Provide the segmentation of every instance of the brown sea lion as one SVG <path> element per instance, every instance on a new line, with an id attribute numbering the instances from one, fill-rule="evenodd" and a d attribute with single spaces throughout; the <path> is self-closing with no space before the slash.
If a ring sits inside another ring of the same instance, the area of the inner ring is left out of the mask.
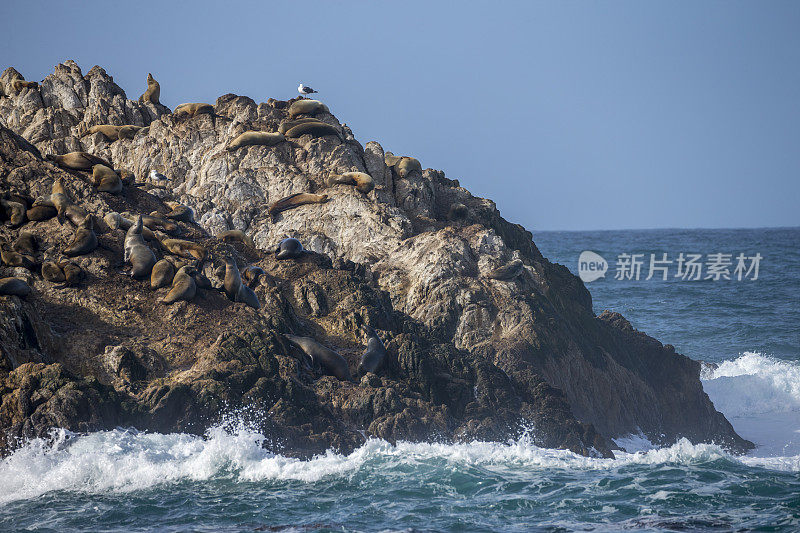
<path id="1" fill-rule="evenodd" d="M 94 231 L 93 219 L 92 215 L 88 215 L 78 227 L 71 243 L 63 252 L 66 255 L 71 257 L 75 256 L 88 254 L 98 247 L 98 242 L 97 237 Z"/>
<path id="2" fill-rule="evenodd" d="M 147 128 L 141 126 L 131 125 L 125 125 L 119 127 L 118 134 L 118 139 L 133 139 L 138 132 L 147 129 Z"/>
<path id="3" fill-rule="evenodd" d="M 4 219 L 8 220 L 9 224 L 13 227 L 21 225 L 25 222 L 26 214 L 26 205 L 19 202 L 8 200 L 0 199 L 0 207 L 2 207 L 4 212 Z"/>
<path id="4" fill-rule="evenodd" d="M 230 300 L 244 303 L 256 309 L 260 308 L 260 302 L 252 289 L 243 283 L 238 268 L 234 259 L 229 254 L 225 259 L 224 291 Z"/>
<path id="5" fill-rule="evenodd" d="M 124 126 L 105 124 L 95 125 L 86 129 L 80 136 L 82 138 L 92 134 L 99 133 L 106 137 L 109 141 L 113 142 L 119 139 L 120 129 Z"/>
<path id="6" fill-rule="evenodd" d="M 260 145 L 269 146 L 273 146 L 281 142 L 285 141 L 285 137 L 281 133 L 277 133 L 257 131 L 248 131 L 241 134 L 228 144 L 225 150 L 232 151 L 245 146 Z"/>
<path id="7" fill-rule="evenodd" d="M 36 269 L 36 262 L 33 256 L 22 254 L 16 251 L 6 249 L 3 246 L 0 250 L 0 259 L 4 265 L 11 267 L 21 267 L 30 270 Z"/>
<path id="8" fill-rule="evenodd" d="M 508 263 L 489 272 L 486 277 L 490 279 L 501 280 L 509 280 L 519 275 L 522 271 L 524 266 L 522 260 L 518 259 L 514 259 Z"/>
<path id="9" fill-rule="evenodd" d="M 12 246 L 13 250 L 21 254 L 34 255 L 38 247 L 38 243 L 34 234 L 26 231 L 21 231 Z"/>
<path id="10" fill-rule="evenodd" d="M 64 273 L 66 286 L 74 286 L 78 284 L 83 277 L 83 271 L 79 265 L 74 262 L 67 259 L 62 259 L 58 263 Z"/>
<path id="11" fill-rule="evenodd" d="M 196 271 L 195 267 L 191 265 L 187 265 L 180 268 L 176 273 L 173 279 L 171 288 L 167 295 L 162 299 L 162 303 L 167 304 L 171 304 L 177 301 L 182 300 L 190 301 L 195 297 L 197 289 L 196 283 L 193 275 Z"/>
<path id="12" fill-rule="evenodd" d="M 358 369 L 358 374 L 362 375 L 368 372 L 376 373 L 383 365 L 387 353 L 384 345 L 373 328 L 365 324 L 362 328 L 368 339 L 366 349 L 361 358 Z"/>
<path id="13" fill-rule="evenodd" d="M 54 205 L 48 200 L 39 204 L 35 205 L 26 211 L 26 215 L 29 220 L 36 221 L 44 221 L 58 216 L 58 211 Z"/>
<path id="14" fill-rule="evenodd" d="M 328 186 L 340 184 L 354 185 L 359 192 L 366 194 L 374 189 L 374 180 L 370 175 L 362 172 L 347 172 L 342 174 L 332 174 L 328 177 L 327 182 Z"/>
<path id="15" fill-rule="evenodd" d="M 47 154 L 46 159 L 55 162 L 59 167 L 75 170 L 90 171 L 94 165 L 104 165 L 109 168 L 113 167 L 110 163 L 101 158 L 86 152 L 78 151 L 61 155 Z"/>
<path id="16" fill-rule="evenodd" d="M 147 80 L 147 84 L 148 86 L 145 92 L 139 97 L 139 102 L 150 103 L 160 105 L 160 86 L 158 82 L 154 79 L 151 73 L 148 73 Z"/>
<path id="17" fill-rule="evenodd" d="M 42 264 L 41 273 L 42 277 L 47 281 L 51 283 L 63 283 L 66 279 L 65 275 L 61 267 L 57 262 L 51 261 L 46 261 Z"/>
<path id="18" fill-rule="evenodd" d="M 258 266 L 250 265 L 241 271 L 241 276 L 247 283 L 250 288 L 254 287 L 257 283 L 260 277 L 266 274 L 264 270 Z"/>
<path id="19" fill-rule="evenodd" d="M 149 215 L 142 215 L 143 224 L 148 228 L 154 231 L 159 229 L 170 234 L 176 233 L 180 231 L 180 226 L 173 221 L 162 218 L 158 212 L 155 211 Z"/>
<path id="20" fill-rule="evenodd" d="M 104 192 L 112 194 L 119 194 L 123 189 L 122 181 L 119 175 L 111 168 L 102 164 L 93 165 L 92 172 L 92 181 L 99 192 Z"/>
<path id="21" fill-rule="evenodd" d="M 285 135 L 287 131 L 296 126 L 301 124 L 308 123 L 325 123 L 313 117 L 305 117 L 297 119 L 285 121 L 281 123 L 278 128 L 278 133 Z"/>
<path id="22" fill-rule="evenodd" d="M 222 232 L 216 236 L 220 241 L 225 242 L 242 242 L 252 248 L 255 248 L 255 245 L 252 239 L 241 230 L 228 230 Z"/>
<path id="23" fill-rule="evenodd" d="M 31 292 L 31 288 L 24 279 L 12 277 L 8 277 L 0 279 L 0 295 L 12 295 L 22 297 L 27 297 Z"/>
<path id="24" fill-rule="evenodd" d="M 411 172 L 416 171 L 422 172 L 421 163 L 416 159 L 412 157 L 403 157 L 393 166 L 398 175 L 402 178 L 407 177 Z"/>
<path id="25" fill-rule="evenodd" d="M 121 214 L 114 212 L 110 212 L 104 217 L 104 221 L 111 230 L 121 229 L 126 231 L 133 225 L 135 221 L 121 215 Z M 153 231 L 146 227 L 142 228 L 142 234 L 145 240 L 150 241 L 158 238 Z"/>
<path id="26" fill-rule="evenodd" d="M 308 134 L 317 137 L 332 135 L 341 139 L 341 132 L 335 127 L 323 122 L 307 122 L 295 126 L 288 130 L 285 134 L 287 138 L 297 138 L 303 135 Z"/>
<path id="27" fill-rule="evenodd" d="M 160 239 L 160 243 L 170 252 L 176 255 L 186 258 L 193 258 L 201 260 L 205 259 L 207 253 L 206 248 L 199 244 L 191 241 L 179 239 Z"/>
<path id="28" fill-rule="evenodd" d="M 271 204 L 268 209 L 268 212 L 274 222 L 278 214 L 284 211 L 295 208 L 302 205 L 311 204 L 324 203 L 328 201 L 328 196 L 325 194 L 306 193 L 296 193 L 281 199 Z"/>
<path id="29" fill-rule="evenodd" d="M 192 117 L 202 114 L 208 114 L 213 115 L 216 113 L 213 105 L 205 103 L 185 103 L 177 106 L 173 111 L 173 115 L 186 114 Z"/>
<path id="30" fill-rule="evenodd" d="M 290 117 L 306 114 L 316 114 L 322 112 L 329 113 L 329 110 L 327 106 L 318 100 L 306 99 L 300 99 L 292 103 L 289 108 L 288 113 Z"/>
<path id="31" fill-rule="evenodd" d="M 160 259 L 154 266 L 151 272 L 151 288 L 155 289 L 172 285 L 171 284 L 175 275 L 175 268 L 173 264 L 166 259 Z"/>
<path id="32" fill-rule="evenodd" d="M 124 263 L 130 262 L 132 267 L 130 274 L 134 279 L 143 279 L 149 276 L 156 262 L 155 255 L 145 243 L 142 235 L 143 223 L 140 215 L 134 224 L 127 230 L 124 242 Z"/>
<path id="33" fill-rule="evenodd" d="M 285 338 L 298 347 L 308 356 L 309 356 L 314 364 L 319 364 L 325 372 L 336 377 L 340 380 L 345 381 L 353 381 L 347 362 L 340 354 L 321 344 L 309 337 L 303 337 L 286 334 L 282 334 Z"/>
<path id="34" fill-rule="evenodd" d="M 171 208 L 171 211 L 163 216 L 170 219 L 188 223 L 194 222 L 194 211 L 189 207 L 177 202 L 168 201 L 164 203 Z"/>

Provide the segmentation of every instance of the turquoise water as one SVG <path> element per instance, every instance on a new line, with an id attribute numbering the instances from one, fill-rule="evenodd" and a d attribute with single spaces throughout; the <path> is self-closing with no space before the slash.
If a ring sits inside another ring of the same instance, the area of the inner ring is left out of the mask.
<path id="1" fill-rule="evenodd" d="M 263 437 L 232 420 L 201 438 L 187 435 L 144 434 L 124 429 L 78 436 L 59 433 L 53 447 L 35 441 L 0 462 L 0 530 L 79 531 L 614 531 L 622 529 L 653 531 L 800 531 L 800 230 L 655 231 L 534 234 L 543 254 L 577 271 L 577 257 L 582 250 L 594 250 L 613 263 L 619 253 L 762 253 L 760 276 L 755 282 L 619 281 L 610 276 L 588 284 L 597 312 L 608 307 L 621 312 L 636 326 L 696 359 L 717 363 L 704 371 L 704 386 L 717 407 L 727 415 L 739 432 L 760 446 L 746 457 L 732 457 L 714 445 L 681 442 L 659 450 L 635 435 L 619 441 L 630 453 L 618 453 L 616 459 L 588 459 L 571 453 L 537 448 L 525 437 L 509 443 L 431 444 L 390 444 L 374 440 L 347 456 L 330 453 L 305 462 L 272 454 L 261 448 Z"/>

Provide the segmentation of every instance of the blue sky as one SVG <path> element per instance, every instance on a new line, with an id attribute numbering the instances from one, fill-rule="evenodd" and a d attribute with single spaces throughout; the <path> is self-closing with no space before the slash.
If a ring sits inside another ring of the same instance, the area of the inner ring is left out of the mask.
<path id="1" fill-rule="evenodd" d="M 320 97 L 363 143 L 377 139 L 386 150 L 418 157 L 425 167 L 439 168 L 475 193 L 495 200 L 503 216 L 532 230 L 680 227 L 800 226 L 800 2 L 337 2 L 69 2 L 3 1 L 0 5 L 0 69 L 12 64 L 29 80 L 42 80 L 58 62 L 74 58 L 86 73 L 95 63 L 104 67 L 132 99 L 143 92 L 148 71 L 160 81 L 162 102 L 171 107 L 183 102 L 208 101 L 232 91 L 258 100 L 292 98 L 300 81 L 320 90 Z"/>

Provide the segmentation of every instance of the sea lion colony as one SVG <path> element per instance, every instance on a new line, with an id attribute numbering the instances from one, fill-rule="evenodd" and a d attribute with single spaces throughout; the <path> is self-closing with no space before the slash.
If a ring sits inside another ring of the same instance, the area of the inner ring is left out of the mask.
<path id="1" fill-rule="evenodd" d="M 34 199 L 12 191 L 0 191 L 0 220 L 18 232 L 14 243 L 0 242 L 3 266 L 24 269 L 59 287 L 77 287 L 85 277 L 80 265 L 73 259 L 92 254 L 100 245 L 97 232 L 119 235 L 123 242 L 122 268 L 108 275 L 127 275 L 154 290 L 167 292 L 160 301 L 165 305 L 194 300 L 199 290 L 216 290 L 203 272 L 205 266 L 219 264 L 215 272 L 219 283 L 216 288 L 232 301 L 257 309 L 262 307 L 252 287 L 270 282 L 263 269 L 254 265 L 239 265 L 229 243 L 240 243 L 255 251 L 253 239 L 240 230 L 225 230 L 205 244 L 181 237 L 185 225 L 194 224 L 194 210 L 177 202 L 163 201 L 163 212 L 141 213 L 91 213 L 76 200 L 64 178 L 59 176 L 54 179 L 50 195 Z M 289 105 L 286 119 L 279 124 L 277 132 L 246 131 L 232 137 L 225 149 L 231 152 L 250 146 L 274 146 L 305 135 L 345 137 L 338 128 L 314 117 L 330 110 L 321 102 L 300 97 Z M 87 152 L 76 151 L 63 154 L 47 154 L 46 159 L 67 172 L 74 179 L 90 183 L 97 193 L 125 196 L 125 187 L 142 187 L 128 169 L 115 168 L 111 162 Z M 347 362 L 341 355 L 311 338 L 285 335 L 289 344 L 298 348 L 322 371 L 344 381 L 353 381 Z M 52 218 L 75 227 L 72 239 L 40 254 L 36 236 L 22 228 Z M 373 329 L 363 325 L 367 346 L 357 367 L 359 375 L 381 372 L 386 352 L 383 343 Z M 148 133 L 150 128 L 136 125 L 81 124 L 78 136 L 100 135 L 110 143 Z M 281 212 L 309 204 L 324 203 L 330 200 L 328 195 L 309 192 L 298 192 L 270 203 L 266 211 L 274 221 Z M 375 188 L 373 177 L 363 172 L 350 171 L 341 173 L 329 173 L 323 181 L 327 187 L 347 185 L 366 195 Z M 272 252 L 277 260 L 301 260 L 307 253 L 298 239 L 286 238 L 279 242 Z M 0 279 L 0 294 L 28 298 L 33 291 L 22 274 Z M 203 103 L 190 103 L 177 106 L 172 115 L 192 118 L 199 115 L 215 116 L 214 106 Z M 386 164 L 402 175 L 421 168 L 419 161 L 410 157 L 397 157 L 387 153 Z M 160 84 L 148 73 L 147 88 L 139 102 L 160 105 Z M 14 91 L 39 89 L 37 82 L 26 82 L 19 77 L 11 84 Z M 166 182 L 167 177 L 152 168 L 148 177 Z M 216 253 L 218 243 L 223 243 L 227 252 Z"/>

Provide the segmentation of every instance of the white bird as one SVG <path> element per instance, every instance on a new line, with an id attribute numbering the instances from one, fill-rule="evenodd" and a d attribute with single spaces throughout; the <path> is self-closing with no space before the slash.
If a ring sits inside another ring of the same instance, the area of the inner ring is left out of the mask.
<path id="1" fill-rule="evenodd" d="M 170 180 L 167 177 L 153 169 L 152 171 L 151 169 L 149 176 L 152 182 L 165 182 Z"/>
<path id="2" fill-rule="evenodd" d="M 298 87 L 298 92 L 302 95 L 306 95 L 319 92 L 310 87 L 306 86 L 301 83 Z"/>

